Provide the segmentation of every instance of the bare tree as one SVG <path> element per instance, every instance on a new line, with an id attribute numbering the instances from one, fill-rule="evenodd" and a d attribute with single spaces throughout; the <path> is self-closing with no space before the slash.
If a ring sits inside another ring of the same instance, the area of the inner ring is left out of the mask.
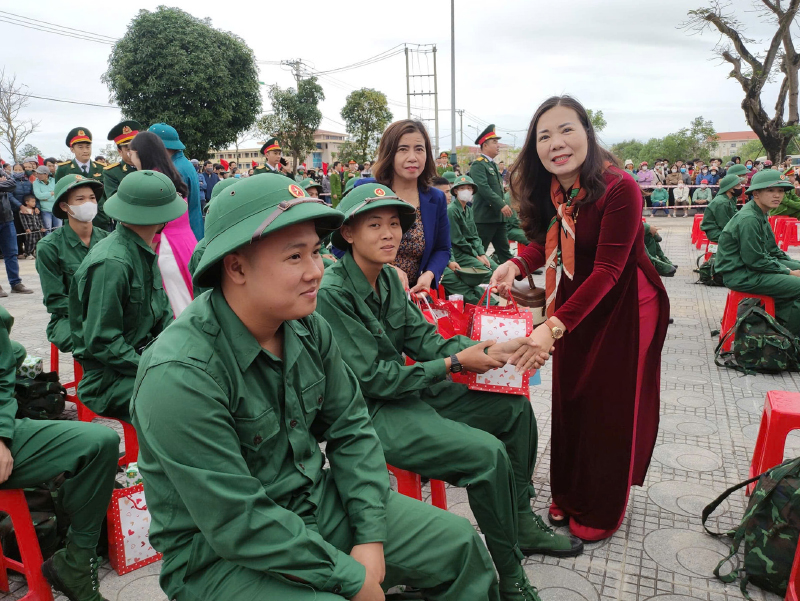
<path id="1" fill-rule="evenodd" d="M 15 73 L 7 76 L 3 67 L 0 71 L 0 142 L 10 153 L 12 160 L 18 160 L 18 151 L 24 143 L 28 136 L 35 132 L 40 123 L 29 119 L 23 119 L 20 115 L 22 111 L 28 104 L 28 93 L 24 84 L 18 83 Z"/>
<path id="2" fill-rule="evenodd" d="M 792 38 L 792 27 L 797 17 L 800 0 L 754 0 L 755 9 L 777 28 L 765 52 L 753 52 L 748 46 L 752 47 L 758 43 L 744 35 L 744 24 L 732 14 L 729 3 L 713 0 L 710 7 L 689 11 L 689 20 L 681 26 L 693 33 L 700 33 L 715 28 L 721 34 L 715 50 L 717 55 L 732 66 L 730 76 L 739 82 L 745 94 L 741 105 L 748 123 L 763 145 L 769 158 L 774 162 L 781 160 L 785 155 L 789 144 L 798 131 L 798 72 L 800 68 L 800 55 L 796 52 Z M 766 84 L 776 80 L 782 74 L 782 79 L 775 108 L 774 116 L 770 118 L 762 104 L 761 95 Z"/>

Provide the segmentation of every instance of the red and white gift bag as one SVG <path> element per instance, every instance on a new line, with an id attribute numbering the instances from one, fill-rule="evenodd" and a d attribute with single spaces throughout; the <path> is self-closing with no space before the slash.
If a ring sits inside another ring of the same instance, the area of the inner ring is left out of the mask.
<path id="1" fill-rule="evenodd" d="M 470 338 L 476 341 L 494 340 L 498 343 L 530 335 L 533 329 L 533 317 L 530 312 L 520 311 L 512 296 L 510 304 L 503 307 L 489 305 L 490 287 L 486 291 L 475 309 L 472 319 Z M 489 371 L 484 374 L 468 373 L 468 389 L 529 396 L 530 372 L 518 373 L 513 365 L 506 366 Z"/>
<path id="2" fill-rule="evenodd" d="M 114 570 L 120 575 L 125 574 L 160 560 L 162 556 L 151 545 L 149 540 L 150 516 L 146 503 L 142 483 L 131 487 L 114 490 L 108 511 L 109 559 Z"/>

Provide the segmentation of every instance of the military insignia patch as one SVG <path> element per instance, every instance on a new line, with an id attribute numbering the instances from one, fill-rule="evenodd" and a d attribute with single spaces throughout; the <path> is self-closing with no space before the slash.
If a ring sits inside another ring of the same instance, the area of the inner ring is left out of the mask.
<path id="1" fill-rule="evenodd" d="M 385 191 L 379 188 L 377 188 L 374 190 L 374 194 L 379 197 L 385 196 Z"/>
<path id="2" fill-rule="evenodd" d="M 786 180 L 786 176 L 785 174 L 781 174 L 780 177 L 781 180 Z"/>
<path id="3" fill-rule="evenodd" d="M 289 186 L 288 191 L 295 197 L 301 197 L 305 196 L 305 193 L 303 189 L 298 186 L 293 184 L 293 185 Z"/>
<path id="4" fill-rule="evenodd" d="M 93 174 L 93 177 L 100 177 L 101 175 L 101 173 L 97 173 Z"/>
<path id="5" fill-rule="evenodd" d="M 122 134 L 129 134 L 133 131 L 132 130 L 129 126 L 123 126 L 122 132 L 124 133 Z"/>
<path id="6" fill-rule="evenodd" d="M 82 180 L 84 178 L 80 175 L 76 175 L 76 176 L 75 180 L 78 181 Z"/>
<path id="7" fill-rule="evenodd" d="M 85 132 L 83 130 L 79 130 L 78 132 L 78 136 L 85 136 Z"/>

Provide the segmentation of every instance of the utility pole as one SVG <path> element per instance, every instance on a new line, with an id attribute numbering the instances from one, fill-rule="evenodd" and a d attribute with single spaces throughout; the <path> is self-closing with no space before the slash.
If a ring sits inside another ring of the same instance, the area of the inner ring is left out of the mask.
<path id="1" fill-rule="evenodd" d="M 434 155 L 438 157 L 439 151 L 439 127 L 438 94 L 437 72 L 436 61 L 436 47 L 434 44 L 433 49 L 433 70 L 434 92 L 434 112 L 435 134 L 435 151 Z"/>
<path id="2" fill-rule="evenodd" d="M 411 103 L 410 101 L 411 97 L 410 84 L 409 61 L 409 50 L 407 46 L 405 48 L 406 69 L 407 89 L 407 118 L 411 120 Z"/>
<path id="3" fill-rule="evenodd" d="M 455 16 L 455 0 L 451 0 L 451 133 L 451 139 L 452 153 L 456 154 L 455 129 L 456 98 L 455 93 L 455 43 L 454 38 L 455 26 L 454 22 Z M 463 145 L 463 128 L 462 130 L 462 147 Z M 463 120 L 463 111 L 461 111 L 462 115 Z"/>
<path id="4" fill-rule="evenodd" d="M 411 101 L 413 97 L 422 97 L 423 101 L 420 106 L 413 107 L 420 112 L 414 117 L 425 123 L 427 130 L 431 131 L 431 124 L 426 122 L 433 121 L 434 134 L 432 137 L 435 143 L 435 153 L 438 153 L 439 142 L 438 137 L 438 87 L 436 57 L 437 49 L 435 44 L 413 44 L 411 49 L 407 44 L 405 50 L 406 57 L 407 97 L 407 109 L 408 119 L 412 118 L 411 110 L 412 106 Z M 433 97 L 433 108 L 425 106 L 424 97 Z M 429 72 L 430 66 L 427 55 L 433 54 L 433 62 L 432 71 Z M 415 84 L 412 92 L 410 83 L 413 79 Z M 421 67 L 424 58 L 425 67 Z M 429 116 L 432 109 L 434 116 Z"/>
<path id="5" fill-rule="evenodd" d="M 465 111 L 464 109 L 458 109 L 455 111 L 459 114 L 460 122 L 460 146 L 464 147 L 463 134 L 463 115 Z M 453 127 L 454 125 L 454 119 L 453 121 Z M 455 143 L 454 146 L 455 148 Z"/>
<path id="6" fill-rule="evenodd" d="M 297 84 L 299 85 L 299 83 L 302 78 L 302 73 L 301 69 L 304 64 L 302 59 L 294 59 L 292 60 L 287 60 L 281 61 L 281 65 L 285 65 L 291 67 L 292 72 Z"/>

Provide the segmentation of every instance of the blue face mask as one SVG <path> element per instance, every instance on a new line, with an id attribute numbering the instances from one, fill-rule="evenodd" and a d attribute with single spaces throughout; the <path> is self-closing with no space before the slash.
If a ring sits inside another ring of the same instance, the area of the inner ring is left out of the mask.
<path id="1" fill-rule="evenodd" d="M 686 173 L 686 168 L 682 167 L 680 170 L 681 173 Z"/>
<path id="2" fill-rule="evenodd" d="M 241 174 L 238 174 L 238 173 L 234 175 L 234 178 L 241 178 Z"/>
<path id="3" fill-rule="evenodd" d="M 14 179 L 18 179 L 19 180 L 24 178 L 25 177 L 25 173 L 23 172 L 13 172 L 12 175 Z"/>
<path id="4" fill-rule="evenodd" d="M 746 165 L 746 167 L 748 171 L 752 170 L 752 165 Z"/>

